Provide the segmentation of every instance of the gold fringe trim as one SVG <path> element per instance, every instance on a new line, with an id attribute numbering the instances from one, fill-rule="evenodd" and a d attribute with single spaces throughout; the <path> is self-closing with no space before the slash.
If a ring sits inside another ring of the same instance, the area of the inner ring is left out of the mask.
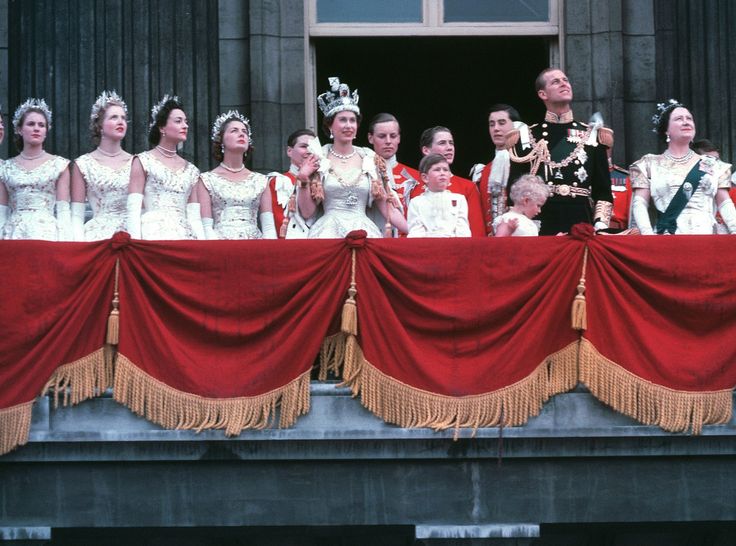
<path id="1" fill-rule="evenodd" d="M 33 401 L 31 401 L 8 408 L 0 410 L 0 455 L 4 455 L 17 447 L 25 444 L 28 440 L 30 429 L 32 414 Z"/>
<path id="2" fill-rule="evenodd" d="M 578 379 L 578 342 L 577 341 L 549 356 L 527 377 L 514 384 L 490 393 L 460 397 L 453 397 L 436 394 L 410 386 L 388 376 L 364 359 L 361 348 L 356 344 L 356 367 L 349 369 L 347 363 L 344 372 L 345 384 L 351 387 L 354 396 L 360 395 L 361 402 L 366 408 L 384 421 L 406 428 L 431 428 L 438 431 L 453 428 L 457 440 L 460 428 L 471 428 L 474 434 L 477 428 L 499 426 L 520 426 L 539 413 L 544 403 L 553 395 L 568 391 L 576 386 Z"/>
<path id="3" fill-rule="evenodd" d="M 340 332 L 324 339 L 321 348 L 319 358 L 319 371 L 318 380 L 323 381 L 327 379 L 328 372 L 332 372 L 337 377 L 340 373 L 345 355 L 346 334 Z"/>
<path id="4" fill-rule="evenodd" d="M 699 392 L 678 391 L 652 383 L 633 374 L 600 354 L 588 340 L 582 339 L 580 351 L 580 378 L 594 396 L 617 411 L 647 425 L 655 425 L 669 432 L 686 432 L 690 430 L 696 435 L 701 433 L 703 424 L 724 424 L 730 421 L 732 414 L 732 388 L 719 391 Z"/>
<path id="5" fill-rule="evenodd" d="M 74 362 L 60 366 L 53 373 L 42 390 L 41 395 L 45 395 L 49 390 L 54 390 L 54 408 L 58 407 L 60 396 L 64 406 L 77 404 L 85 400 L 101 395 L 108 388 L 112 386 L 114 356 L 109 347 L 103 347 L 93 353 Z"/>
<path id="6" fill-rule="evenodd" d="M 578 331 L 583 331 L 587 329 L 587 313 L 585 291 L 587 263 L 589 248 L 586 244 L 584 252 L 581 277 L 577 286 L 577 294 L 574 299 L 572 306 L 571 317 L 572 328 Z"/>
<path id="7" fill-rule="evenodd" d="M 224 429 L 227 436 L 236 436 L 245 428 L 261 429 L 271 426 L 276 414 L 276 407 L 280 406 L 279 429 L 293 425 L 298 417 L 308 412 L 310 404 L 310 371 L 306 372 L 285 386 L 257 396 L 220 399 L 216 398 L 207 398 L 177 390 L 143 372 L 124 355 L 118 354 L 113 392 L 115 400 L 126 406 L 135 413 L 167 429 L 192 430 L 199 432 L 205 429 Z"/>

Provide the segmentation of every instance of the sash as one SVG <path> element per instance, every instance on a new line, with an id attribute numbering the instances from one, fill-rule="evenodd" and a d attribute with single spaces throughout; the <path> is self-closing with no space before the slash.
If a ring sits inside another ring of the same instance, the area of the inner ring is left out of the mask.
<path id="1" fill-rule="evenodd" d="M 701 180 L 701 176 L 700 172 L 701 161 L 698 161 L 687 174 L 684 180 L 665 211 L 661 215 L 658 220 L 655 228 L 656 234 L 665 234 L 663 233 L 675 234 L 677 227 L 677 219 L 686 206 L 690 199 L 697 189 Z"/>

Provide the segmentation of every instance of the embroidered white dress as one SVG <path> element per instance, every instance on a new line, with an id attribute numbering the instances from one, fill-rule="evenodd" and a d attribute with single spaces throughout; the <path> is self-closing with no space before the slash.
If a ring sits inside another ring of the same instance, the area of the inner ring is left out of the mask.
<path id="1" fill-rule="evenodd" d="M 4 239 L 35 239 L 55 241 L 60 239 L 54 211 L 56 200 L 56 184 L 59 177 L 68 166 L 70 160 L 57 156 L 51 156 L 51 158 L 35 168 L 27 170 L 17 165 L 14 159 L 7 160 L 0 171 L 0 180 L 5 186 L 8 192 L 9 216 L 4 228 Z"/>
<path id="2" fill-rule="evenodd" d="M 730 189 L 731 165 L 711 157 L 697 155 L 688 163 L 679 163 L 671 160 L 664 155 L 647 154 L 631 166 L 629 174 L 632 189 L 641 188 L 650 190 L 652 203 L 659 213 L 664 213 L 693 166 L 699 162 L 700 183 L 685 207 L 678 216 L 676 234 L 713 234 L 716 230 L 716 209 L 715 198 L 717 189 Z"/>
<path id="3" fill-rule="evenodd" d="M 453 193 L 448 190 L 434 192 L 427 189 L 424 193 L 411 200 L 409 205 L 407 217 L 409 229 L 408 237 L 470 237 L 471 233 L 468 220 L 468 208 L 467 201 L 463 195 Z"/>
<path id="4" fill-rule="evenodd" d="M 75 162 L 84 178 L 87 196 L 93 215 L 92 219 L 84 225 L 85 241 L 103 240 L 110 238 L 117 232 L 126 230 L 126 206 L 132 158 L 122 167 L 116 170 L 97 161 L 89 153 L 79 157 Z"/>
<path id="5" fill-rule="evenodd" d="M 367 216 L 366 209 L 372 205 L 371 192 L 371 180 L 377 178 L 373 152 L 365 149 L 355 147 L 363 160 L 360 168 L 353 168 L 346 171 L 340 171 L 339 177 L 331 167 L 327 169 L 327 164 L 332 165 L 327 158 L 325 168 L 320 167 L 323 189 L 325 198 L 322 204 L 324 213 L 314 224 L 309 231 L 309 238 L 342 238 L 352 231 L 357 230 L 365 230 L 369 238 L 381 238 L 382 234 L 375 222 Z M 328 154 L 329 146 L 324 146 L 323 151 L 325 158 Z"/>
<path id="6" fill-rule="evenodd" d="M 518 226 L 511 235 L 514 236 L 539 236 L 539 227 L 535 222 L 524 215 L 511 210 L 494 219 L 493 224 L 493 231 L 495 232 L 500 224 L 513 218 L 518 219 Z"/>
<path id="7" fill-rule="evenodd" d="M 143 205 L 144 212 L 141 217 L 141 238 L 145 240 L 169 240 L 192 239 L 196 238 L 187 219 L 186 210 L 187 203 L 199 176 L 199 171 L 194 165 L 190 163 L 178 170 L 172 170 L 158 160 L 152 152 L 147 151 L 138 155 L 146 175 Z"/>
<path id="8" fill-rule="evenodd" d="M 260 202 L 263 192 L 268 190 L 269 179 L 265 175 L 258 173 L 251 173 L 246 179 L 235 182 L 211 172 L 201 174 L 201 180 L 210 194 L 212 205 L 213 225 L 214 229 L 221 239 L 261 239 L 263 236 L 258 224 Z"/>

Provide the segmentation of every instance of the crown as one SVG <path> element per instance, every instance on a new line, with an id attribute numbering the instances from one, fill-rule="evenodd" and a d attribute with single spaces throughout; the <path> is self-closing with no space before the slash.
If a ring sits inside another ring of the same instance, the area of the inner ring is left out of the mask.
<path id="1" fill-rule="evenodd" d="M 670 98 L 667 102 L 659 103 L 657 105 L 657 112 L 652 116 L 651 120 L 654 126 L 652 130 L 653 132 L 658 133 L 658 129 L 661 121 L 664 115 L 675 108 L 684 106 L 681 103 L 675 99 Z"/>
<path id="2" fill-rule="evenodd" d="M 340 82 L 339 78 L 335 77 L 328 78 L 331 90 L 319 95 L 317 99 L 318 104 L 325 117 L 329 117 L 340 111 L 352 111 L 359 115 L 360 111 L 358 106 L 359 98 L 357 88 L 351 95 L 349 85 Z"/>
<path id="3" fill-rule="evenodd" d="M 169 94 L 165 94 L 162 99 L 151 108 L 151 122 L 149 125 L 149 129 L 153 127 L 156 123 L 156 118 L 161 110 L 167 102 L 171 100 L 179 102 L 179 98 L 175 95 L 171 96 Z"/>
<path id="4" fill-rule="evenodd" d="M 121 97 L 117 94 L 115 90 L 111 91 L 104 90 L 99 96 L 93 105 L 91 111 L 90 120 L 93 121 L 97 119 L 100 113 L 107 105 L 111 103 L 122 107 L 127 117 L 128 111 L 127 106 Z"/>
<path id="5" fill-rule="evenodd" d="M 237 120 L 243 123 L 246 127 L 249 147 L 252 146 L 252 141 L 250 121 L 236 110 L 230 110 L 217 117 L 212 126 L 211 139 L 214 142 L 217 138 L 223 125 L 228 121 L 233 120 Z"/>
<path id="6" fill-rule="evenodd" d="M 47 129 L 51 129 L 52 113 L 44 99 L 29 98 L 16 109 L 13 118 L 13 126 L 17 128 L 19 125 L 22 118 L 29 109 L 36 109 L 42 111 L 47 121 Z"/>

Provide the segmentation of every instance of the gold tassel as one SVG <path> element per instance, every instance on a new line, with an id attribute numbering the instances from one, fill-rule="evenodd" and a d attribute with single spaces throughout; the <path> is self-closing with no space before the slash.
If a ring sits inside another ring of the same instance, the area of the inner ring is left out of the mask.
<path id="1" fill-rule="evenodd" d="M 7 453 L 19 446 L 26 444 L 28 440 L 31 425 L 33 401 L 0 410 L 0 455 Z"/>
<path id="2" fill-rule="evenodd" d="M 577 289 L 577 293 L 572 304 L 571 320 L 572 324 L 572 328 L 579 331 L 583 331 L 587 329 L 587 307 L 585 293 L 586 273 L 588 253 L 588 247 L 586 244 L 584 251 L 583 263 L 581 277 Z"/>
<path id="3" fill-rule="evenodd" d="M 112 301 L 112 309 L 109 315 L 107 325 L 106 343 L 110 345 L 117 345 L 119 341 L 119 270 L 120 262 L 118 257 L 115 266 L 114 289 L 114 293 Z"/>
<path id="4" fill-rule="evenodd" d="M 357 306 L 355 298 L 357 294 L 356 279 L 356 249 L 352 249 L 351 260 L 351 279 L 350 286 L 348 290 L 348 297 L 345 302 L 342 310 L 341 331 L 346 334 L 354 336 L 357 335 Z"/>
<path id="5" fill-rule="evenodd" d="M 280 408 L 279 428 L 291 427 L 298 417 L 308 412 L 310 404 L 310 370 L 280 388 L 257 396 L 222 399 L 207 398 L 177 390 L 145 373 L 123 355 L 118 355 L 113 393 L 115 400 L 129 408 L 135 413 L 167 429 L 192 430 L 199 432 L 206 429 L 224 429 L 226 436 L 235 436 L 245 429 L 262 429 L 273 425 L 277 408 Z"/>

